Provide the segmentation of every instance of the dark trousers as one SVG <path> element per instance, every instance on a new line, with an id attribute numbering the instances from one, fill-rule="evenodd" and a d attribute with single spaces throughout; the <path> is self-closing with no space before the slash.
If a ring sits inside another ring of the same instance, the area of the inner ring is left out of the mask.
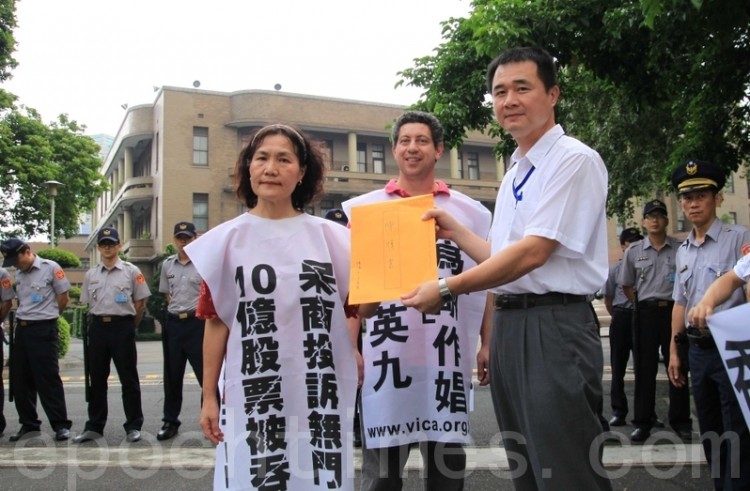
<path id="1" fill-rule="evenodd" d="M 714 482 L 715 490 L 750 490 L 750 434 L 734 392 L 733 385 L 727 374 L 717 348 L 704 349 L 691 346 L 689 352 L 690 374 L 701 436 L 705 454 Z"/>
<path id="2" fill-rule="evenodd" d="M 132 429 L 140 430 L 143 423 L 143 417 L 135 340 L 135 328 L 133 319 L 103 323 L 94 316 L 89 331 L 89 345 L 88 352 L 91 386 L 88 408 L 88 420 L 84 429 L 102 433 L 107 422 L 108 412 L 107 394 L 108 388 L 107 380 L 110 373 L 110 363 L 114 362 L 122 388 L 122 400 L 126 421 L 123 426 L 126 432 Z"/>
<path id="3" fill-rule="evenodd" d="M 4 406 L 5 394 L 3 377 L 4 363 L 4 351 L 2 346 L 0 345 L 0 434 L 1 436 L 6 427 L 6 420 L 4 416 Z M 0 339 L 0 343 L 3 341 Z"/>
<path id="4" fill-rule="evenodd" d="M 14 349 L 11 364 L 11 373 L 16 409 L 23 429 L 38 431 L 41 425 L 37 412 L 37 395 L 53 429 L 71 428 L 72 422 L 68 419 L 63 384 L 59 374 L 58 353 L 59 339 L 56 319 L 46 322 L 25 326 L 17 325 L 15 332 Z"/>
<path id="5" fill-rule="evenodd" d="M 599 417 L 602 406 L 602 383 L 603 359 L 601 342 L 597 333 L 595 316 L 588 304 L 583 302 L 521 309 L 495 310 L 490 348 L 490 385 L 495 413 L 509 460 L 514 487 L 517 491 L 558 490 L 595 490 L 608 491 L 612 489 L 607 476 L 601 471 L 602 447 L 600 439 L 602 428 Z"/>
<path id="6" fill-rule="evenodd" d="M 466 456 L 462 445 L 458 443 L 428 442 L 418 443 L 424 464 L 424 491 L 462 491 L 464 487 L 464 472 L 466 464 Z M 397 446 L 371 449 L 363 448 L 362 457 L 363 461 L 362 472 L 361 491 L 400 491 L 403 485 L 402 475 L 409 453 L 410 445 Z"/>
<path id="7" fill-rule="evenodd" d="M 624 386 L 624 379 L 633 345 L 632 328 L 632 309 L 614 307 L 609 331 L 610 357 L 612 376 L 610 396 L 613 415 L 624 418 L 628 415 L 629 408 Z"/>
<path id="8" fill-rule="evenodd" d="M 650 430 L 654 423 L 656 383 L 660 352 L 664 359 L 665 367 L 669 365 L 669 348 L 672 336 L 671 329 L 671 317 L 672 307 L 670 301 L 668 306 L 660 307 L 644 308 L 639 303 L 637 321 L 633 327 L 633 346 L 635 379 L 634 402 L 634 415 L 633 424 L 637 427 Z M 690 429 L 692 425 L 690 414 L 690 398 L 688 386 L 677 388 L 669 380 L 669 412 L 668 417 L 670 426 L 675 429 Z"/>
<path id="9" fill-rule="evenodd" d="M 202 351 L 204 328 L 204 321 L 193 316 L 183 319 L 168 315 L 163 340 L 166 344 L 165 379 L 164 389 L 165 393 L 163 421 L 178 425 L 183 399 L 183 381 L 187 362 L 189 362 L 201 387 L 203 379 L 203 371 Z"/>

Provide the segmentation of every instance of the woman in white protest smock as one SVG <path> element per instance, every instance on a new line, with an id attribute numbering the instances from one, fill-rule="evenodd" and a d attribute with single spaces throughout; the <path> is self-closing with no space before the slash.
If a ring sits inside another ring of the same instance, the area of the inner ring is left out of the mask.
<path id="1" fill-rule="evenodd" d="M 200 423 L 206 437 L 218 447 L 213 489 L 264 489 L 283 490 L 352 489 L 354 472 L 351 421 L 358 378 L 356 336 L 347 329 L 345 307 L 349 287 L 350 231 L 331 221 L 305 214 L 303 210 L 322 192 L 325 167 L 322 152 L 302 132 L 287 125 L 273 124 L 259 129 L 238 156 L 235 174 L 237 195 L 248 207 L 248 212 L 212 229 L 185 248 L 205 282 L 197 314 L 205 318 L 203 404 Z M 221 404 L 217 402 L 216 386 L 221 391 Z"/>

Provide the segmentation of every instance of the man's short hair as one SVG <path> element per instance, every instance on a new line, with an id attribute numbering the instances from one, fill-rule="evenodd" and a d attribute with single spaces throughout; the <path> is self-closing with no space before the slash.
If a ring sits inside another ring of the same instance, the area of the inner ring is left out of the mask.
<path id="1" fill-rule="evenodd" d="M 395 146 L 398 139 L 401 127 L 406 124 L 413 123 L 419 123 L 427 125 L 430 129 L 433 142 L 436 147 L 444 142 L 444 132 L 443 127 L 439 120 L 433 115 L 429 113 L 420 111 L 407 111 L 397 118 L 392 127 L 391 136 L 392 145 Z"/>
<path id="2" fill-rule="evenodd" d="M 538 76 L 542 81 L 547 92 L 557 85 L 557 78 L 554 58 L 544 49 L 536 47 L 517 47 L 506 50 L 499 55 L 489 64 L 487 72 L 487 88 L 489 93 L 492 94 L 492 87 L 496 70 L 499 66 L 514 63 L 529 61 L 534 62 L 537 66 L 537 72 Z"/>

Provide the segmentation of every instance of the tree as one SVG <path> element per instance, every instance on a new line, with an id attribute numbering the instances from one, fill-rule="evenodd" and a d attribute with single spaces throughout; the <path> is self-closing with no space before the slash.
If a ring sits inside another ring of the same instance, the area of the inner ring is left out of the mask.
<path id="1" fill-rule="evenodd" d="M 631 212 L 628 203 L 632 196 L 648 196 L 667 187 L 667 177 L 674 166 L 689 158 L 710 159 L 732 172 L 750 153 L 750 106 L 750 4 L 733 0 L 716 0 L 704 3 L 700 0 L 555 0 L 474 0 L 471 15 L 443 22 L 443 43 L 429 56 L 416 59 L 414 66 L 401 72 L 401 83 L 426 89 L 415 107 L 434 112 L 446 126 L 448 144 L 460 145 L 465 129 L 487 131 L 500 135 L 500 150 L 506 154 L 513 144 L 492 121 L 491 106 L 485 99 L 485 68 L 496 54 L 511 46 L 534 45 L 544 46 L 559 61 L 562 96 L 558 109 L 558 119 L 568 131 L 600 151 L 610 171 L 609 213 L 627 216 Z"/>
<path id="2" fill-rule="evenodd" d="M 16 42 L 12 32 L 16 26 L 15 9 L 15 0 L 0 0 L 0 81 L 6 81 L 10 76 L 10 72 L 17 64 L 11 53 L 15 50 Z M 8 107 L 0 104 L 0 107 Z M 1 88 L 0 92 L 3 92 Z"/>
<path id="3" fill-rule="evenodd" d="M 59 188 L 56 199 L 55 234 L 70 237 L 78 232 L 80 215 L 83 211 L 92 209 L 96 198 L 108 188 L 100 173 L 101 161 L 98 144 L 83 133 L 84 128 L 64 115 L 59 116 L 57 121 L 48 126 L 44 124 L 36 111 L 29 108 L 24 109 L 13 106 L 0 116 L 0 159 L 3 163 L 3 171 L 0 175 L 0 233 L 7 235 L 17 235 L 29 237 L 41 234 L 49 235 L 50 217 L 50 199 L 44 181 L 57 180 L 66 184 Z"/>
<path id="4" fill-rule="evenodd" d="M 78 232 L 80 213 L 93 208 L 97 196 L 108 188 L 100 174 L 101 160 L 98 154 L 99 148 L 94 140 L 83 134 L 85 128 L 65 115 L 60 115 L 57 120 L 48 125 L 43 122 L 37 111 L 17 104 L 15 95 L 0 89 L 0 160 L 2 167 L 0 174 L 0 236 L 16 235 L 29 237 L 42 234 L 50 235 L 50 198 L 43 182 L 50 180 L 62 181 L 66 186 L 60 188 L 56 199 L 55 234 L 70 237 Z M 7 80 L 17 63 L 12 56 L 16 43 L 12 33 L 16 26 L 15 9 L 15 0 L 0 0 L 0 81 Z"/>

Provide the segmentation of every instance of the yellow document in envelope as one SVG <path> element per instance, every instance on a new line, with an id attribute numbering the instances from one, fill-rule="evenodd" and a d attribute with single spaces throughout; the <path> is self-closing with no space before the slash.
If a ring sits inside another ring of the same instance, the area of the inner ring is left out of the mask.
<path id="1" fill-rule="evenodd" d="M 418 196 L 353 207 L 351 211 L 351 278 L 349 302 L 353 304 L 398 300 L 401 295 L 409 292 L 423 282 L 437 279 L 435 220 L 422 220 L 423 213 L 434 207 L 433 195 Z"/>

